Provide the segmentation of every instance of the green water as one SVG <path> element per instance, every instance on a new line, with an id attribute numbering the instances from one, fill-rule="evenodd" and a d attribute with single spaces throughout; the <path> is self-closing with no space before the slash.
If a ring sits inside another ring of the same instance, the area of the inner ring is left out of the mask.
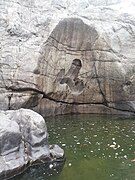
<path id="1" fill-rule="evenodd" d="M 52 144 L 54 143 L 60 145 L 65 151 L 66 160 L 64 166 L 60 166 L 59 169 L 55 167 L 54 163 L 53 167 L 49 166 L 47 168 L 44 166 L 37 167 L 29 170 L 29 172 L 24 173 L 18 180 L 77 180 L 135 180 L 135 162 L 130 161 L 135 158 L 135 118 L 122 117 L 110 116 L 103 116 L 81 115 L 65 115 L 63 116 L 58 116 L 54 118 L 47 118 L 46 121 L 48 129 L 49 135 L 49 143 Z M 48 171 L 44 170 L 48 168 Z"/>

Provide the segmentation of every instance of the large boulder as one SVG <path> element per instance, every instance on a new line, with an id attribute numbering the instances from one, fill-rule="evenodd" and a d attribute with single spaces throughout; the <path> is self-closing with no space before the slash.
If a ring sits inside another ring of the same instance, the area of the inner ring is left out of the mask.
<path id="1" fill-rule="evenodd" d="M 64 151 L 57 145 L 53 145 L 49 146 L 48 141 L 48 137 L 46 125 L 44 120 L 42 116 L 36 113 L 31 110 L 25 109 L 19 109 L 21 110 L 0 111 L 0 179 L 6 179 L 24 171 L 25 169 L 31 165 L 51 161 L 58 158 L 58 159 L 63 157 L 64 153 Z"/>
<path id="2" fill-rule="evenodd" d="M 135 114 L 135 23 L 135 2 L 132 0 L 127 1 L 121 0 L 110 0 L 112 1 L 101 0 L 97 1 L 93 0 L 77 0 L 73 1 L 59 0 L 49 0 L 32 1 L 11 0 L 0 2 L 1 15 L 0 22 L 1 26 L 0 41 L 1 55 L 0 70 L 0 109 L 6 110 L 9 109 L 17 109 L 23 107 L 32 108 L 46 116 L 50 115 L 70 113 L 96 113 L 119 114 Z"/>

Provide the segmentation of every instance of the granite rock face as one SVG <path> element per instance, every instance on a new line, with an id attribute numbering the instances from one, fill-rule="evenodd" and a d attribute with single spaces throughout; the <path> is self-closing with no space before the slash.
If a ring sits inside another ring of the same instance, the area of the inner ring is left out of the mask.
<path id="1" fill-rule="evenodd" d="M 53 158 L 52 157 L 58 158 L 62 158 L 64 154 L 64 152 L 61 148 L 56 145 L 51 146 L 52 148 L 49 147 L 47 130 L 45 122 L 41 115 L 40 115 L 36 113 L 31 110 L 25 109 L 19 109 L 21 110 L 0 111 L 0 179 L 6 179 L 11 177 L 23 171 L 28 167 L 33 164 L 47 162 L 52 160 Z"/>
<path id="2" fill-rule="evenodd" d="M 4 1 L 0 2 L 1 17 L 0 22 L 1 26 L 0 41 L 1 56 L 0 69 L 0 109 L 6 110 L 9 109 L 17 109 L 22 107 L 31 108 L 41 113 L 46 116 L 59 114 L 74 113 L 94 113 L 117 114 L 135 114 L 135 23 L 135 14 L 134 10 L 135 4 L 133 0 L 127 2 L 123 0 L 114 0 L 108 1 L 102 0 L 98 1 L 90 0 L 60 1 L 56 0 L 46 1 L 48 0 L 32 1 L 28 0 L 26 1 L 16 0 L 14 1 Z"/>

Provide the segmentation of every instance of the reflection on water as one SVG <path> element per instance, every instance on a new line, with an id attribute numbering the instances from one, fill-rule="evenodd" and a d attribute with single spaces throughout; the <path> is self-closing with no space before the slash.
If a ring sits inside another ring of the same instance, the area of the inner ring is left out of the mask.
<path id="1" fill-rule="evenodd" d="M 17 176 L 11 179 L 12 180 L 47 180 L 51 178 L 53 176 L 57 177 L 62 170 L 63 169 L 64 161 L 59 161 L 54 162 L 51 162 L 46 164 L 42 164 L 34 166 L 31 167 L 27 169 L 24 173 Z"/>
<path id="2" fill-rule="evenodd" d="M 128 118 L 112 116 L 103 116 L 81 115 L 66 115 L 64 116 L 58 116 L 54 118 L 47 118 L 46 121 L 48 129 L 49 135 L 49 140 L 50 144 L 54 143 L 59 145 L 65 150 L 66 160 L 64 167 L 59 169 L 52 165 L 48 167 L 49 171 L 44 169 L 43 170 L 43 166 L 36 168 L 30 173 L 25 173 L 17 180 L 30 180 L 32 176 L 33 177 L 39 177 L 37 178 L 32 178 L 34 180 L 135 180 L 135 162 L 130 161 L 135 158 L 135 118 Z"/>

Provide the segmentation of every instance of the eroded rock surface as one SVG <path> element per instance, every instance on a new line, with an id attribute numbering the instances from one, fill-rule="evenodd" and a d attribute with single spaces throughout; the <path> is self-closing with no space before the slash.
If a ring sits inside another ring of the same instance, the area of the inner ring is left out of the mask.
<path id="1" fill-rule="evenodd" d="M 88 0 L 70 1 L 60 0 L 62 1 L 53 0 L 49 1 L 45 0 L 35 1 L 31 2 L 30 0 L 26 1 L 15 0 L 14 2 L 10 1 L 3 1 L 0 3 L 1 13 L 1 30 L 0 37 L 1 45 L 0 79 L 0 109 L 17 109 L 21 107 L 31 108 L 41 113 L 46 116 L 59 114 L 74 113 L 95 113 L 118 114 L 135 114 L 135 23 L 135 14 L 134 10 L 135 4 L 133 0 L 125 1 L 124 0 L 98 1 Z"/>
<path id="2" fill-rule="evenodd" d="M 0 111 L 0 179 L 7 179 L 22 172 L 23 171 L 28 167 L 33 164 L 46 162 L 50 161 L 54 159 L 61 158 L 64 156 L 64 151 L 57 145 L 51 145 L 51 148 L 49 147 L 47 130 L 45 122 L 41 115 L 40 115 L 36 113 L 31 110 L 25 109 L 19 109 L 21 110 Z M 51 155 L 54 154 L 54 157 Z"/>

